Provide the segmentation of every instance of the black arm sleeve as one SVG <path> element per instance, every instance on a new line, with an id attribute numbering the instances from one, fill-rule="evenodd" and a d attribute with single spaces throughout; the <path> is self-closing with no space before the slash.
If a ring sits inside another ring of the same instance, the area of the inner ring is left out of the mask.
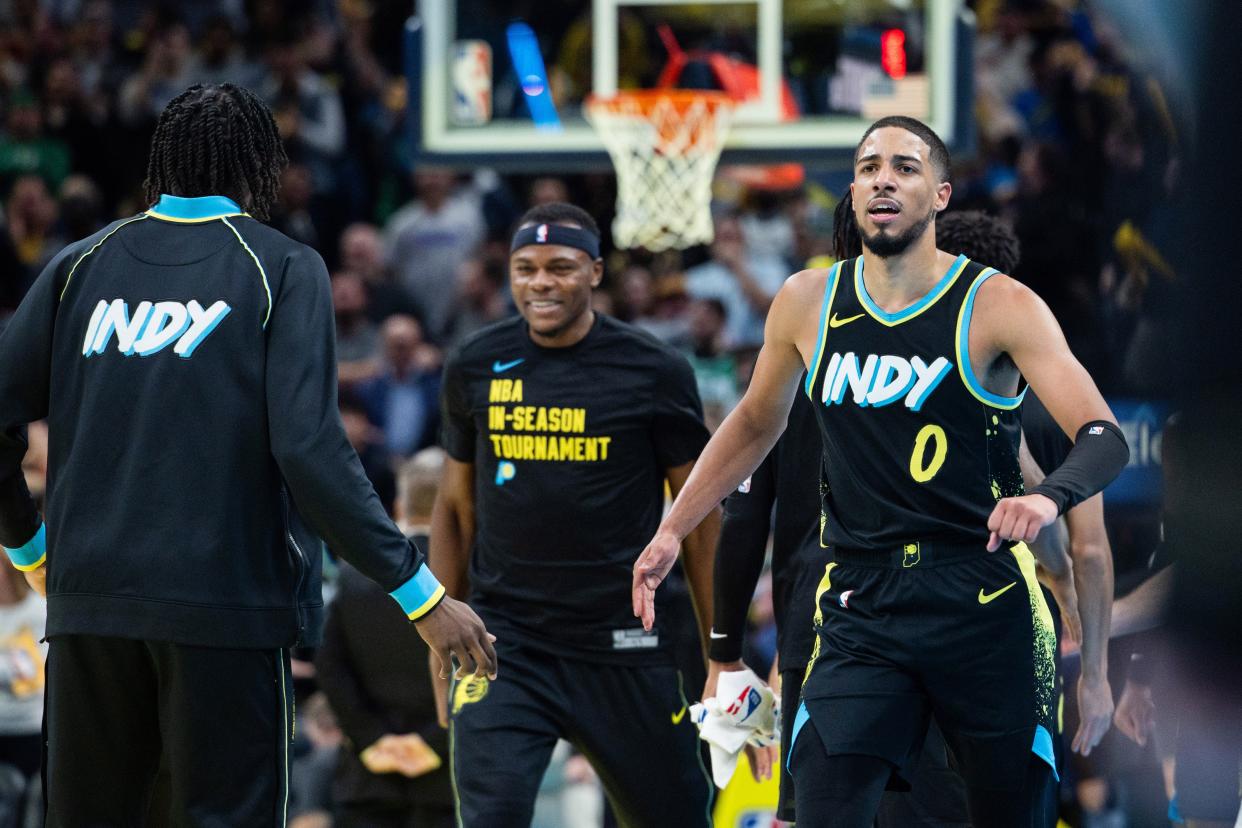
<path id="1" fill-rule="evenodd" d="M 741 658 L 746 618 L 756 585 L 763 568 L 775 494 L 775 448 L 765 459 L 743 486 L 728 496 L 724 503 L 724 517 L 714 564 L 713 593 L 713 623 L 708 658 L 727 663 Z"/>
<path id="2" fill-rule="evenodd" d="M 335 358 L 334 321 L 329 279 L 323 260 L 307 247 L 288 257 L 267 331 L 266 387 L 270 448 L 300 514 L 333 551 L 340 555 L 390 593 L 410 582 L 426 558 L 397 528 L 386 513 L 346 437 L 337 406 L 337 368 Z M 432 607 L 417 604 L 425 612 Z"/>
<path id="3" fill-rule="evenodd" d="M 1128 462 L 1129 450 L 1124 436 L 1117 426 L 1106 421 L 1094 421 L 1086 424 L 1079 430 L 1072 448 L 1063 463 L 1030 492 L 1045 495 L 1056 503 L 1060 515 L 1084 500 L 1099 492 L 1119 474 Z"/>

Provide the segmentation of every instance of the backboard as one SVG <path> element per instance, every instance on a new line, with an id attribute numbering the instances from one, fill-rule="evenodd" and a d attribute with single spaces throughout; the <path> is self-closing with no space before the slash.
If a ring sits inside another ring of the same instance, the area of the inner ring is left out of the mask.
<path id="1" fill-rule="evenodd" d="M 956 150 L 971 135 L 971 17 L 957 0 L 576 0 L 420 0 L 406 30 L 410 138 L 415 161 L 462 168 L 482 164 L 513 171 L 546 172 L 610 168 L 603 145 L 582 114 L 587 94 L 607 95 L 621 89 L 667 86 L 726 89 L 742 97 L 721 163 L 771 163 L 795 161 L 823 169 L 846 165 L 865 125 L 886 114 L 907 114 L 925 120 Z M 529 24 L 542 59 L 542 74 L 520 55 L 515 63 L 506 29 L 517 20 Z M 531 113 L 545 122 L 550 109 L 556 127 L 538 127 Z"/>

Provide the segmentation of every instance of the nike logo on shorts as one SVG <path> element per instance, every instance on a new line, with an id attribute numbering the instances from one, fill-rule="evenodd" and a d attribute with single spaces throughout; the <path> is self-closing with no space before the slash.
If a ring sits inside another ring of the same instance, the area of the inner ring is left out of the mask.
<path id="1" fill-rule="evenodd" d="M 985 594 L 984 590 L 981 588 L 978 595 L 978 600 L 980 604 L 986 604 L 991 602 L 1016 585 L 1016 581 L 996 591 L 989 594 Z"/>
<path id="2" fill-rule="evenodd" d="M 493 362 L 492 370 L 496 373 L 502 373 L 524 362 L 525 358 L 520 358 L 509 362 L 502 363 L 498 360 Z"/>
<path id="3" fill-rule="evenodd" d="M 672 724 L 677 725 L 682 721 L 688 709 L 686 705 L 682 705 L 684 706 L 676 713 L 671 714 L 670 719 L 671 717 Z"/>

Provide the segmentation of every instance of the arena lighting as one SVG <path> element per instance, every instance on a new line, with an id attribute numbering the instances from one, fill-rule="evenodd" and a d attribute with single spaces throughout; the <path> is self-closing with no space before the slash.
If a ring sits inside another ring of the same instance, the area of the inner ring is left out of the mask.
<path id="1" fill-rule="evenodd" d="M 906 36 L 903 30 L 894 28 L 885 30 L 881 37 L 881 64 L 884 71 L 892 78 L 896 79 L 905 77 L 907 68 L 907 59 L 905 47 Z"/>

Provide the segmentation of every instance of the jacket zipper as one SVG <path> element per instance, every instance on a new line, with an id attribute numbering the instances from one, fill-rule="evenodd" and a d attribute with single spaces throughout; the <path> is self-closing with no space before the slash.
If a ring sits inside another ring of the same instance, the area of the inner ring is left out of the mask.
<path id="1" fill-rule="evenodd" d="M 281 494 L 284 516 L 285 536 L 296 556 L 297 582 L 293 598 L 293 603 L 297 624 L 297 637 L 295 641 L 295 646 L 301 643 L 304 629 L 303 615 L 300 600 L 303 585 L 309 562 L 292 534 L 290 519 L 289 497 L 286 488 L 282 485 Z"/>

